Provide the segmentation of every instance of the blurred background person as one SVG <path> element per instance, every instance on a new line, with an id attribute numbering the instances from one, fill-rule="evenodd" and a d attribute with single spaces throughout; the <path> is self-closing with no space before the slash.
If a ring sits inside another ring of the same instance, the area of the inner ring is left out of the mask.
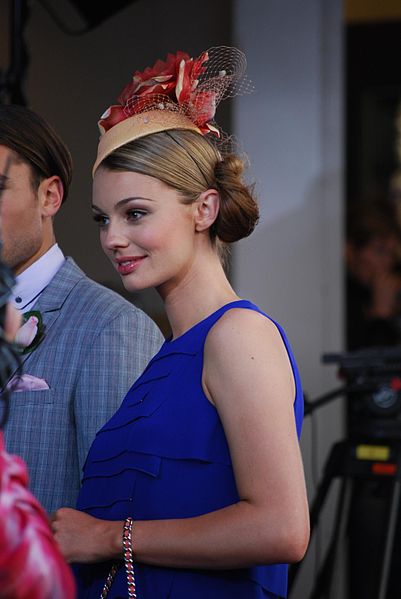
<path id="1" fill-rule="evenodd" d="M 367 205 L 355 204 L 349 212 L 347 222 L 346 257 L 346 267 L 347 317 L 346 321 L 348 349 L 353 350 L 374 346 L 394 346 L 401 342 L 401 274 L 400 263 L 401 233 L 396 216 L 390 205 L 383 202 Z"/>

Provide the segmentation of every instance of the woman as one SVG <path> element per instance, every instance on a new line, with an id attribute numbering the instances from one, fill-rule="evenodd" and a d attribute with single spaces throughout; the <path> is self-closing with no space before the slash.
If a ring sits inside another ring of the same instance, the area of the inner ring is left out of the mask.
<path id="1" fill-rule="evenodd" d="M 52 535 L 46 514 L 39 503 L 28 490 L 28 476 L 25 464 L 19 457 L 8 454 L 5 449 L 2 433 L 0 433 L 0 590 L 0 597 L 6 599 L 72 599 L 75 595 L 75 587 L 71 571 L 62 557 Z M 19 364 L 18 354 L 11 342 L 15 338 L 20 325 L 20 317 L 16 310 L 8 303 L 13 279 L 11 272 L 0 261 L 0 321 L 1 325 L 0 344 L 0 383 L 2 390 L 2 400 L 8 408 L 8 392 L 4 389 L 8 380 Z M 8 410 L 6 409 L 2 424 L 4 424 Z"/>
<path id="2" fill-rule="evenodd" d="M 129 391 L 120 409 L 98 434 L 87 458 L 77 512 L 66 507 L 56 513 L 52 528 L 67 559 L 81 564 L 78 570 L 79 597 L 200 598 L 270 598 L 286 595 L 286 563 L 302 559 L 308 542 L 308 509 L 298 441 L 302 417 L 302 393 L 296 366 L 282 329 L 250 302 L 239 299 L 227 279 L 220 258 L 225 244 L 250 234 L 258 218 L 258 208 L 250 190 L 242 181 L 243 164 L 236 155 L 222 155 L 212 139 L 220 133 L 212 119 L 217 100 L 234 92 L 243 73 L 243 55 L 234 49 L 216 48 L 194 60 L 180 52 L 134 76 L 119 98 L 120 104 L 107 110 L 100 123 L 103 132 L 94 169 L 93 211 L 100 228 L 100 242 L 130 292 L 154 286 L 163 299 L 173 334 Z M 110 571 L 110 560 L 118 561 Z M 128 584 L 122 560 L 124 556 Z"/>

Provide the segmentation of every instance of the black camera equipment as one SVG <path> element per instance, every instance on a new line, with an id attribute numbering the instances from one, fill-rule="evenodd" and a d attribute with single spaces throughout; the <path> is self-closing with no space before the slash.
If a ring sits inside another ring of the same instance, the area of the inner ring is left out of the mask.
<path id="1" fill-rule="evenodd" d="M 348 438 L 334 444 L 329 454 L 310 512 L 311 529 L 312 535 L 318 526 L 320 515 L 333 481 L 339 478 L 340 486 L 331 536 L 309 599 L 329 598 L 339 554 L 340 541 L 347 535 L 349 552 L 357 555 L 357 559 L 351 559 L 353 571 L 347 580 L 352 590 L 348 596 L 380 599 L 388 599 L 393 596 L 391 592 L 395 534 L 398 520 L 401 491 L 401 349 L 392 347 L 365 349 L 348 353 L 322 355 L 323 364 L 338 364 L 340 378 L 344 381 L 344 385 L 312 401 L 305 399 L 305 416 L 341 395 L 347 399 L 348 419 Z M 370 505 L 366 498 L 361 499 L 369 485 L 385 488 L 385 514 L 375 520 L 375 513 L 366 513 L 366 505 Z M 293 587 L 300 565 L 292 565 L 289 572 L 289 597 Z M 355 536 L 363 537 L 365 527 L 366 547 L 356 549 Z M 374 555 L 368 532 L 374 525 Z M 364 580 L 365 587 L 360 591 L 360 574 Z M 360 506 L 364 506 L 364 514 L 358 514 Z M 357 529 L 352 531 L 356 521 L 360 521 Z"/>
<path id="2" fill-rule="evenodd" d="M 9 5 L 9 49 L 10 63 L 8 68 L 4 71 L 0 71 L 0 104 L 15 104 L 26 105 L 26 99 L 24 89 L 27 69 L 29 60 L 24 35 L 29 15 L 29 8 L 27 0 L 10 0 Z"/>
<path id="3" fill-rule="evenodd" d="M 369 436 L 375 438 L 390 438 L 401 439 L 401 349 L 393 347 L 365 349 L 350 353 L 338 354 L 323 354 L 323 362 L 327 364 L 334 363 L 339 364 L 339 374 L 347 383 L 346 393 L 349 400 L 348 405 L 348 433 L 350 437 Z"/>
<path id="4" fill-rule="evenodd" d="M 28 0 L 9 0 L 8 5 L 9 33 L 9 51 L 10 63 L 7 69 L 0 70 L 0 104 L 12 104 L 27 105 L 25 87 L 27 72 L 29 64 L 29 53 L 25 37 L 25 32 L 30 16 L 33 3 Z M 113 0 L 113 2 L 99 2 L 95 3 L 90 0 L 40 0 L 41 4 L 64 33 L 70 35 L 79 35 L 84 34 L 133 2 L 135 0 Z M 2 3 L 2 19 L 7 14 Z M 73 26 L 69 25 L 70 20 L 80 26 Z"/>

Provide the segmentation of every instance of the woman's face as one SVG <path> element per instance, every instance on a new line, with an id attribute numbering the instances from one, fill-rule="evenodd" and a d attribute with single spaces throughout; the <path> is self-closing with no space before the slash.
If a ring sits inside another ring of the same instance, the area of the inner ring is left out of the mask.
<path id="1" fill-rule="evenodd" d="M 131 172 L 117 172 L 99 168 L 94 178 L 92 207 L 95 221 L 99 224 L 101 246 L 121 277 L 125 288 L 131 292 L 151 287 L 156 287 L 164 298 L 170 289 L 185 281 L 189 276 L 194 257 L 195 226 L 194 222 L 195 204 L 185 205 L 180 200 L 179 193 L 153 177 Z"/>

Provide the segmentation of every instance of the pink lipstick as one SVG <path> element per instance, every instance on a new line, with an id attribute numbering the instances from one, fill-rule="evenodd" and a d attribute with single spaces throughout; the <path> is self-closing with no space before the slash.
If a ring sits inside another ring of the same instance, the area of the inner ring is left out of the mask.
<path id="1" fill-rule="evenodd" d="M 131 274 L 145 258 L 145 256 L 138 256 L 136 257 L 126 257 L 118 258 L 115 260 L 117 267 L 118 272 L 121 276 L 125 276 Z"/>

